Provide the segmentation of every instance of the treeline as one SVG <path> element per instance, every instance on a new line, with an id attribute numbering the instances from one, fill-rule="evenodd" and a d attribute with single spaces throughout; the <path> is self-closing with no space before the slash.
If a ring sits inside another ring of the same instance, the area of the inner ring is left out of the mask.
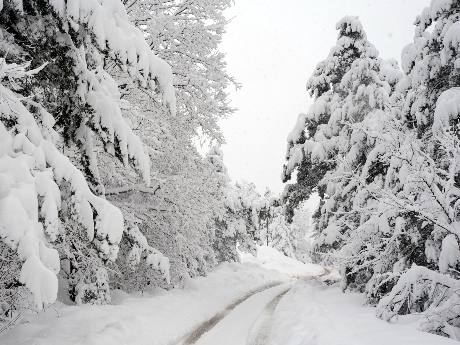
<path id="1" fill-rule="evenodd" d="M 180 287 L 188 277 L 203 275 L 222 261 L 238 261 L 238 250 L 254 252 L 257 244 L 273 245 L 289 255 L 305 258 L 306 249 L 304 219 L 309 215 L 300 209 L 292 226 L 285 224 L 279 201 L 268 193 L 261 197 L 253 184 L 241 183 L 232 185 L 226 171 L 219 146 L 224 140 L 217 121 L 232 114 L 227 92 L 228 86 L 239 86 L 226 71 L 225 56 L 218 48 L 227 23 L 224 12 L 231 4 L 231 0 L 202 1 L 198 0 L 114 0 L 110 1 L 20 0 L 2 0 L 0 4 L 0 332 L 15 324 L 26 310 L 40 310 L 57 299 L 66 303 L 109 303 L 112 290 L 144 291 L 152 287 Z M 214 144 L 205 156 L 197 151 L 197 138 Z"/>
<path id="2" fill-rule="evenodd" d="M 288 149 L 283 178 L 287 183 L 284 200 L 285 214 L 289 219 L 300 203 L 317 192 L 321 201 L 314 215 L 315 239 L 312 255 L 316 261 L 341 267 L 343 289 L 362 291 L 370 303 L 377 304 L 377 314 L 387 320 L 403 314 L 420 313 L 426 316 L 424 330 L 456 338 L 460 321 L 459 298 L 457 293 L 460 262 L 459 238 L 460 174 L 460 134 L 459 130 L 460 108 L 460 1 L 434 0 L 416 19 L 414 41 L 402 51 L 402 71 L 395 61 L 386 61 L 380 58 L 376 49 L 368 40 L 361 24 L 356 17 L 345 17 L 337 24 L 338 38 L 326 59 L 318 64 L 306 86 L 314 101 L 306 114 L 301 114 L 295 127 L 288 137 Z"/>

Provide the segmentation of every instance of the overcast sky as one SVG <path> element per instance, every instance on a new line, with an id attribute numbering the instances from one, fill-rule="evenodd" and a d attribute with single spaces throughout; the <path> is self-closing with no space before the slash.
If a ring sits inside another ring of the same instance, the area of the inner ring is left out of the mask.
<path id="1" fill-rule="evenodd" d="M 326 57 L 337 38 L 335 23 L 344 15 L 355 15 L 359 16 L 367 33 L 368 38 L 377 48 L 383 58 L 395 58 L 400 60 L 401 49 L 412 40 L 414 19 L 429 2 L 429 0 L 235 0 L 235 5 L 228 13 L 233 19 L 229 25 L 223 43 L 223 49 L 227 54 L 228 70 L 242 84 L 242 88 L 231 95 L 232 105 L 239 109 L 231 118 L 222 122 L 222 126 L 227 143 L 223 148 L 225 160 L 231 179 L 253 181 L 262 193 L 267 185 L 275 192 L 280 192 L 283 188 L 280 178 L 286 147 L 286 137 L 294 125 L 299 113 L 307 111 L 310 102 L 305 90 L 306 82 L 317 63 Z"/>

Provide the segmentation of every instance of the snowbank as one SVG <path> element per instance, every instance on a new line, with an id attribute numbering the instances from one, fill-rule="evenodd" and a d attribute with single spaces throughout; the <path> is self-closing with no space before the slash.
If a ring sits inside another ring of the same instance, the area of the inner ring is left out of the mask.
<path id="1" fill-rule="evenodd" d="M 321 345 L 386 345 L 390 344 L 399 345 L 432 345 L 457 344 L 456 341 L 416 330 L 417 323 L 396 324 L 385 322 L 376 318 L 374 308 L 363 306 L 364 300 L 362 295 L 355 293 L 344 294 L 337 287 L 327 287 L 320 283 L 299 281 L 281 300 L 276 309 L 272 323 L 268 345 L 300 345 L 304 344 Z"/>
<path id="2" fill-rule="evenodd" d="M 253 263 L 269 270 L 273 270 L 285 274 L 289 276 L 298 278 L 303 277 L 309 277 L 321 275 L 326 272 L 324 268 L 318 265 L 312 264 L 305 264 L 294 259 L 287 257 L 275 249 L 265 246 L 257 247 L 257 258 L 249 254 L 241 252 L 239 253 L 242 263 Z"/>

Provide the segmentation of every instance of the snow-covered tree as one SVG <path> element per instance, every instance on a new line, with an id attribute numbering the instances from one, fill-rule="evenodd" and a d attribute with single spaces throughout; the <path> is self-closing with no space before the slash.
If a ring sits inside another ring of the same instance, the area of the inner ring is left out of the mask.
<path id="1" fill-rule="evenodd" d="M 57 274 L 60 268 L 59 255 L 53 247 L 53 243 L 62 243 L 75 228 L 66 226 L 73 221 L 81 226 L 85 239 L 99 259 L 106 262 L 115 260 L 124 230 L 124 221 L 121 211 L 99 195 L 104 193 L 95 152 L 96 145 L 100 142 L 107 152 L 115 156 L 125 164 L 131 163 L 136 168 L 146 185 L 150 183 L 150 162 L 141 142 L 122 116 L 119 86 L 105 69 L 108 60 L 125 71 L 129 77 L 148 92 L 157 93 L 172 116 L 176 113 L 172 73 L 168 64 L 154 54 L 145 40 L 143 33 L 130 23 L 124 5 L 117 0 L 103 2 L 92 0 L 81 2 L 51 1 L 26 1 L 5 0 L 0 3 L 0 236 L 3 243 L 16 252 L 22 265 L 16 281 L 30 289 L 37 308 L 54 301 L 57 293 Z"/>
<path id="2" fill-rule="evenodd" d="M 271 239 L 270 225 L 273 221 L 280 209 L 280 203 L 279 199 L 275 198 L 272 194 L 271 190 L 267 188 L 263 196 L 264 200 L 264 206 L 260 209 L 259 214 L 259 244 L 269 246 Z"/>
<path id="3" fill-rule="evenodd" d="M 311 145 L 310 153 L 332 158 L 333 166 L 315 185 L 328 185 L 323 190 L 325 197 L 318 213 L 318 231 L 317 244 L 329 244 L 321 249 L 322 258 L 332 257 L 342 269 L 344 287 L 364 291 L 371 302 L 378 303 L 378 315 L 387 319 L 399 314 L 421 312 L 428 317 L 423 328 L 436 333 L 456 337 L 460 322 L 456 290 L 460 257 L 458 224 L 459 218 L 459 139 L 458 124 L 460 104 L 457 54 L 460 31 L 459 26 L 459 8 L 456 1 L 434 0 L 417 19 L 414 43 L 405 48 L 403 54 L 403 68 L 406 75 L 401 78 L 394 65 L 378 60 L 375 55 L 356 58 L 341 79 L 341 98 L 336 102 L 326 100 L 322 109 L 334 104 L 328 123 L 337 115 L 342 120 L 339 129 L 349 129 L 339 146 L 309 143 L 308 136 L 302 146 Z M 331 143 L 327 130 L 318 139 L 322 143 Z M 362 116 L 359 121 L 350 121 L 356 115 Z M 347 118 L 341 114 L 354 115 Z"/>
<path id="4" fill-rule="evenodd" d="M 258 193 L 254 184 L 245 182 L 232 185 L 228 184 L 225 193 L 225 213 L 216 219 L 216 233 L 214 245 L 218 261 L 239 261 L 237 247 L 243 251 L 255 253 L 256 244 L 261 244 L 261 234 L 266 225 L 260 221 L 261 211 L 267 207 L 268 200 Z"/>
<path id="5" fill-rule="evenodd" d="M 0 242 L 0 276 L 2 277 L 0 283 L 0 325 L 2 325 L 2 329 L 6 329 L 15 323 L 15 319 L 20 315 L 16 311 L 21 311 L 28 308 L 30 305 L 28 297 L 31 293 L 18 281 L 17 277 L 19 277 L 21 268 L 21 262 L 16 252 L 9 247 L 4 242 Z"/>
<path id="6" fill-rule="evenodd" d="M 208 141 L 222 141 L 217 120 L 230 114 L 232 110 L 228 105 L 226 87 L 235 81 L 225 71 L 224 55 L 218 48 L 227 22 L 222 13 L 230 5 L 230 1 L 184 1 L 140 0 L 124 2 L 130 18 L 143 32 L 153 51 L 160 57 L 171 64 L 177 99 L 177 117 L 171 117 L 164 108 L 159 107 L 156 97 L 144 92 L 126 78 L 121 69 L 111 68 L 111 74 L 123 85 L 123 98 L 132 104 L 124 107 L 124 113 L 129 118 L 133 128 L 147 146 L 153 168 L 149 174 L 153 182 L 151 187 L 147 188 L 139 184 L 135 175 L 103 155 L 104 164 L 103 181 L 109 192 L 109 199 L 114 201 L 126 214 L 133 215 L 134 222 L 150 243 L 170 257 L 172 284 L 180 283 L 187 276 L 204 275 L 216 262 L 212 246 L 215 233 L 213 220 L 224 212 L 224 185 L 228 184 L 221 151 L 215 146 L 205 158 L 200 155 L 195 143 L 204 138 Z M 114 277 L 117 285 L 143 289 L 148 285 L 163 285 L 164 281 L 156 278 L 152 270 L 142 264 L 132 270 L 123 252 L 117 263 L 124 274 Z"/>
<path id="7" fill-rule="evenodd" d="M 290 230 L 292 241 L 292 245 L 294 249 L 295 258 L 303 262 L 311 262 L 312 238 L 313 233 L 312 218 L 312 213 L 310 209 L 304 204 L 294 210 L 294 215 L 291 223 L 289 223 Z"/>
<path id="8" fill-rule="evenodd" d="M 403 252 L 397 272 L 399 280 L 389 295 L 380 301 L 378 314 L 388 319 L 397 314 L 423 311 L 428 317 L 424 328 L 430 331 L 454 337 L 459 326 L 460 315 L 455 290 L 460 258 L 458 225 L 459 217 L 459 138 L 458 126 L 459 112 L 459 78 L 458 59 L 460 28 L 458 1 L 447 1 L 435 0 L 417 18 L 414 42 L 403 50 L 403 68 L 407 75 L 401 86 L 401 101 L 400 118 L 409 130 L 394 160 L 392 171 L 399 175 L 395 179 L 399 184 L 399 192 L 387 196 L 404 211 L 399 213 L 398 222 L 405 233 L 412 234 L 404 246 L 411 249 Z"/>
<path id="9" fill-rule="evenodd" d="M 224 15 L 224 11 L 232 5 L 232 0 L 216 0 L 212 1 L 192 0 L 124 0 L 130 16 L 135 24 L 145 32 L 146 38 L 156 55 L 168 62 L 172 67 L 178 104 L 177 110 L 193 134 L 205 135 L 210 139 L 216 139 L 222 143 L 223 138 L 217 121 L 231 114 L 233 110 L 229 105 L 227 88 L 231 85 L 237 86 L 236 82 L 226 71 L 225 55 L 219 48 L 228 21 Z"/>
<path id="10" fill-rule="evenodd" d="M 289 181 L 295 171 L 295 182 L 287 185 L 284 195 L 288 221 L 292 219 L 295 209 L 317 189 L 323 199 L 326 185 L 318 189 L 318 185 L 327 173 L 336 167 L 339 155 L 349 149 L 349 122 L 361 121 L 357 114 L 349 114 L 343 106 L 344 100 L 349 94 L 349 89 L 352 76 L 364 69 L 375 69 L 377 52 L 373 45 L 368 42 L 363 28 L 357 17 L 345 17 L 337 23 L 338 37 L 336 45 L 331 49 L 327 59 L 319 63 L 307 83 L 307 90 L 314 100 L 307 113 L 300 115 L 294 128 L 288 136 L 288 147 L 283 175 L 283 182 Z M 373 90 L 354 85 L 356 91 L 365 94 Z M 373 99 L 375 104 L 382 102 L 382 94 Z M 346 80 L 342 79 L 349 72 Z"/>
<path id="11" fill-rule="evenodd" d="M 285 209 L 279 198 L 272 196 L 271 190 L 267 190 L 262 199 L 262 206 L 258 212 L 259 218 L 259 224 L 257 240 L 257 244 L 271 247 L 276 249 L 288 256 L 303 261 L 309 261 L 309 254 L 310 246 L 308 242 L 307 235 L 311 228 L 311 215 L 309 210 L 302 206 L 294 210 L 293 222 L 288 222 L 285 215 Z"/>
<path id="12" fill-rule="evenodd" d="M 339 36 L 337 44 L 332 49 L 327 59 L 319 64 L 307 85 L 311 95 L 316 97 L 308 113 L 299 117 L 298 122 L 288 139 L 288 161 L 285 167 L 285 180 L 296 169 L 296 185 L 288 185 L 286 203 L 288 217 L 293 217 L 293 210 L 316 189 L 319 193 L 321 199 L 319 211 L 314 215 L 317 220 L 315 225 L 319 235 L 316 241 L 317 251 L 340 247 L 348 231 L 360 223 L 360 214 L 353 209 L 353 203 L 360 186 L 385 173 L 386 166 L 378 163 L 378 155 L 371 171 L 361 176 L 361 170 L 376 143 L 375 133 L 379 133 L 381 124 L 385 122 L 390 105 L 390 94 L 399 78 L 398 71 L 394 64 L 379 59 L 377 50 L 367 41 L 365 33 L 359 20 L 354 17 L 344 17 L 337 25 Z"/>
<path id="13" fill-rule="evenodd" d="M 338 117 L 336 121 L 329 120 L 329 124 L 335 124 L 342 127 L 338 135 L 335 139 L 338 147 L 335 159 L 335 169 L 327 173 L 319 184 L 320 188 L 325 185 L 325 194 L 316 227 L 320 233 L 316 242 L 317 246 L 339 246 L 349 231 L 359 225 L 361 221 L 361 215 L 356 205 L 358 201 L 355 197 L 360 193 L 362 186 L 371 183 L 382 185 L 382 177 L 385 173 L 387 166 L 379 160 L 381 154 L 377 134 L 381 133 L 390 110 L 390 99 L 391 85 L 385 80 L 380 72 L 382 61 L 375 56 L 369 57 L 365 56 L 355 60 L 350 69 L 342 79 L 341 84 L 342 90 L 347 90 L 347 95 L 333 113 Z M 366 166 L 370 153 L 374 154 L 371 167 Z M 365 200 L 359 200 L 360 204 L 365 204 Z M 362 169 L 365 165 L 367 168 L 363 173 Z M 378 150 L 373 149 L 377 144 Z"/>
<path id="14" fill-rule="evenodd" d="M 291 229 L 289 225 L 286 221 L 284 215 L 278 214 L 271 222 L 269 226 L 269 230 L 270 238 L 269 246 L 270 246 L 278 250 L 287 256 L 295 258 L 295 249 L 293 245 L 293 241 Z"/>
<path id="15" fill-rule="evenodd" d="M 175 113 L 175 99 L 172 81 L 172 75 L 170 66 L 154 54 L 145 40 L 143 34 L 130 23 L 124 7 L 119 1 L 111 1 L 104 5 L 94 0 L 73 6 L 63 1 L 55 1 L 42 3 L 38 1 L 5 1 L 3 7 L 2 14 L 2 35 L 6 44 L 2 45 L 2 53 L 8 61 L 30 61 L 32 68 L 48 63 L 34 81 L 23 93 L 34 93 L 36 98 L 56 119 L 55 127 L 61 130 L 67 145 L 73 144 L 78 147 L 80 160 L 90 181 L 96 186 L 99 175 L 94 155 L 93 140 L 95 133 L 108 151 L 116 155 L 126 163 L 131 161 L 140 172 L 145 181 L 149 181 L 149 163 L 140 141 L 132 132 L 128 124 L 123 119 L 120 107 L 120 92 L 117 85 L 104 68 L 108 59 L 127 72 L 131 78 L 147 89 L 160 91 L 171 112 Z"/>
<path id="16" fill-rule="evenodd" d="M 225 168 L 216 151 L 211 152 L 207 158 L 200 155 L 191 141 L 185 134 L 186 129 L 180 126 L 179 118 L 165 120 L 162 113 L 149 112 L 146 120 L 142 121 L 141 136 L 150 149 L 151 160 L 155 168 L 152 172 L 152 186 L 148 188 L 136 185 L 135 176 L 130 176 L 117 166 L 106 170 L 117 173 L 103 178 L 111 186 L 107 190 L 109 199 L 122 209 L 124 213 L 132 215 L 134 222 L 147 239 L 150 244 L 169 257 L 171 265 L 171 282 L 176 285 L 189 276 L 204 275 L 215 263 L 212 245 L 215 230 L 210 224 L 215 215 L 223 210 L 223 195 L 221 191 L 222 180 L 219 171 Z M 118 284 L 141 287 L 143 283 L 135 284 L 130 278 L 142 280 L 150 285 L 164 285 L 160 276 L 155 278 L 151 269 L 139 266 L 134 273 L 124 262 L 125 255 L 122 255 L 118 263 L 127 269 L 120 279 L 116 278 Z M 122 171 L 122 176 L 117 175 Z"/>

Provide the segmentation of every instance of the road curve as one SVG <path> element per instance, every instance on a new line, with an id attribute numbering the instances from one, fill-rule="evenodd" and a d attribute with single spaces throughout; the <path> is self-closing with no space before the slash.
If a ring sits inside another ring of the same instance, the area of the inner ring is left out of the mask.
<path id="1" fill-rule="evenodd" d="M 278 281 L 264 286 L 248 293 L 231 304 L 223 310 L 209 319 L 202 323 L 192 331 L 170 344 L 179 345 L 260 345 L 267 343 L 271 326 L 271 321 L 273 313 L 282 297 L 290 290 L 294 281 L 282 283 Z M 304 280 L 317 279 L 328 274 L 330 272 L 325 269 L 322 275 L 310 277 L 296 277 L 296 280 Z"/>

